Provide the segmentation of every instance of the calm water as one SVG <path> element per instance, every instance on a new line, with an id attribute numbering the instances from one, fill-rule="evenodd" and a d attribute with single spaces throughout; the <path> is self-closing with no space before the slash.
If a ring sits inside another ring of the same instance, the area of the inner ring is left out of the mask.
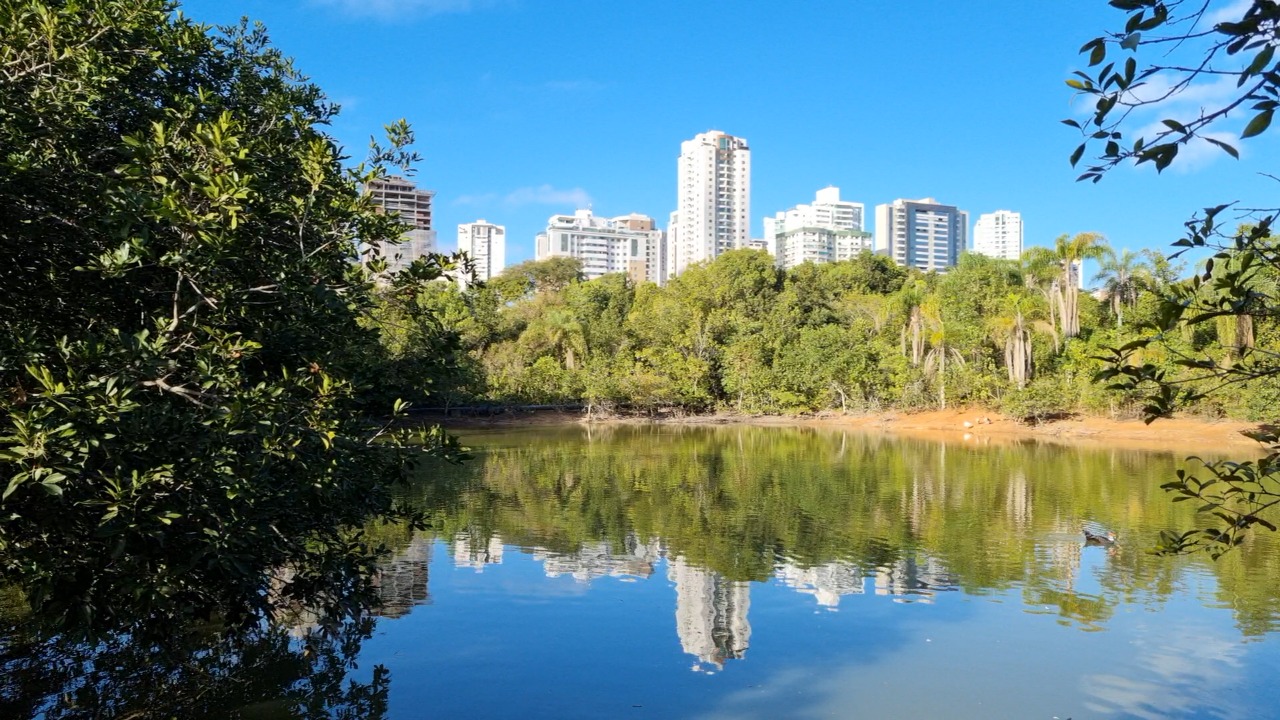
<path id="1" fill-rule="evenodd" d="M 1275 682 L 1280 675 L 1280 544 L 1267 533 L 1217 563 L 1203 557 L 1162 558 L 1146 553 L 1160 529 L 1187 528 L 1195 508 L 1171 503 L 1160 487 L 1179 464 L 1175 455 L 1065 448 L 1040 444 L 984 446 L 969 442 L 934 443 L 828 430 L 652 427 L 575 427 L 464 434 L 476 457 L 462 467 L 428 468 L 404 499 L 433 512 L 431 533 L 384 525 L 369 530 L 396 550 L 381 579 L 382 606 L 372 630 L 352 625 L 337 635 L 318 634 L 306 612 L 281 620 L 286 632 L 261 629 L 212 641 L 198 630 L 190 635 L 190 654 L 168 665 L 124 638 L 89 646 L 72 642 L 0 647 L 0 717 L 517 718 L 1280 718 Z M 1086 521 L 1116 530 L 1117 547 L 1086 547 L 1079 529 Z"/>
<path id="2" fill-rule="evenodd" d="M 1272 535 L 1216 563 L 1200 557 L 1168 559 L 1146 554 L 1160 529 L 1189 526 L 1193 508 L 1172 504 L 1159 488 L 1179 463 L 1173 455 L 1073 449 L 1044 445 L 990 446 L 898 440 L 835 431 L 743 428 L 573 428 L 468 434 L 477 461 L 415 487 L 412 501 L 438 510 L 439 532 L 401 538 L 383 589 L 389 607 L 360 654 L 360 666 L 385 665 L 391 674 L 388 717 L 722 718 L 833 717 L 1057 718 L 1280 717 L 1273 683 L 1279 674 L 1280 558 Z M 1119 532 L 1115 548 L 1086 547 L 1078 528 L 1088 520 Z"/>

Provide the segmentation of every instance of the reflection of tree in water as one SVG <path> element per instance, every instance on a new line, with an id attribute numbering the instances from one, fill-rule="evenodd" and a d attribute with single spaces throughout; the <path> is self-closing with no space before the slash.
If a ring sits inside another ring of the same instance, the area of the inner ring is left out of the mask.
<path id="1" fill-rule="evenodd" d="M 1160 529 L 1188 523 L 1195 509 L 1168 503 L 1156 480 L 1172 473 L 1175 457 L 1138 451 L 1074 449 L 1039 443 L 978 447 L 811 429 L 669 427 L 663 426 L 552 429 L 534 436 L 490 437 L 492 448 L 447 480 L 453 492 L 442 496 L 439 484 L 418 487 L 416 500 L 438 511 L 439 532 L 452 539 L 459 530 L 472 535 L 471 545 L 492 552 L 487 540 L 498 536 L 511 545 L 540 548 L 567 572 L 593 576 L 587 559 L 570 560 L 595 547 L 623 548 L 635 538 L 660 538 L 664 554 L 734 581 L 778 580 L 815 596 L 828 608 L 862 585 L 852 578 L 880 578 L 884 593 L 906 598 L 937 587 L 983 593 L 1021 588 L 1027 600 L 1088 628 L 1105 623 L 1120 603 L 1159 604 L 1176 592 L 1178 578 L 1190 568 L 1218 575 L 1246 632 L 1266 632 L 1276 626 L 1279 589 L 1257 577 L 1280 577 L 1280 553 L 1263 542 L 1211 565 L 1199 558 L 1153 558 L 1142 551 Z M 1081 593 L 1079 521 L 1088 518 L 1123 532 L 1121 548 L 1090 563 L 1088 578 L 1098 589 Z"/>
<path id="2" fill-rule="evenodd" d="M 125 630 L 86 638 L 39 633 L 16 589 L 0 590 L 0 717 L 89 718 L 385 718 L 390 679 L 385 668 L 375 667 L 367 683 L 349 677 L 363 641 L 371 635 L 375 616 L 399 617 L 426 600 L 431 536 L 397 523 L 372 523 L 366 530 L 366 540 L 386 546 L 391 552 L 379 565 L 371 596 L 362 588 L 311 582 L 296 572 L 276 571 L 270 584 L 275 589 L 288 588 L 293 602 L 268 620 L 230 627 L 221 618 L 175 625 L 138 620 Z M 345 608 L 345 613 L 330 614 L 320 608 Z"/>
<path id="3" fill-rule="evenodd" d="M 79 718 L 235 718 L 239 717 L 324 718 L 385 718 L 390 677 L 384 668 L 374 668 L 370 682 L 357 682 L 347 677 L 362 641 L 370 635 L 372 620 L 343 622 L 296 639 L 285 626 L 259 626 L 241 630 L 216 630 L 211 626 L 170 627 L 171 635 L 163 642 L 147 642 L 125 635 L 111 635 L 88 643 L 65 637 L 40 639 L 14 632 L 0 648 L 0 717 L 42 717 L 52 720 Z"/>

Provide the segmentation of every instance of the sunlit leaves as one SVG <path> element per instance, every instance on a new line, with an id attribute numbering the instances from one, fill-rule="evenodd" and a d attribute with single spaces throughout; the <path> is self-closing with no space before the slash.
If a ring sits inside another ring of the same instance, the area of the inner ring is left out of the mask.
<path id="1" fill-rule="evenodd" d="M 1150 163 L 1161 172 L 1176 160 L 1180 146 L 1203 139 L 1238 159 L 1237 149 L 1208 135 L 1209 128 L 1221 122 L 1242 102 L 1256 99 L 1255 112 L 1241 134 L 1242 140 L 1257 136 L 1269 129 L 1280 77 L 1276 70 L 1272 30 L 1280 19 L 1280 6 L 1264 0 L 1247 4 L 1238 20 L 1219 22 L 1210 32 L 1197 25 L 1211 12 L 1209 4 L 1186 4 L 1146 0 L 1111 4 L 1129 14 L 1123 28 L 1086 42 L 1080 49 L 1089 68 L 1102 67 L 1094 76 L 1078 70 L 1067 83 L 1076 93 L 1094 98 L 1091 124 L 1096 131 L 1083 131 L 1085 147 L 1097 140 L 1104 140 L 1097 163 L 1088 167 L 1077 179 L 1098 182 L 1110 169 L 1123 162 Z M 1234 75 L 1240 94 L 1201 111 L 1195 118 L 1163 119 L 1164 130 L 1152 130 L 1125 143 L 1126 121 L 1133 111 L 1173 101 L 1200 82 L 1224 73 Z M 1214 61 L 1222 55 L 1234 55 L 1251 50 L 1257 51 L 1244 66 L 1228 71 Z M 1109 44 L 1130 55 L 1118 70 L 1115 62 L 1104 65 Z M 1075 167 L 1085 151 L 1075 150 L 1070 156 Z M 1150 53 L 1147 66 L 1140 66 L 1138 55 Z"/>

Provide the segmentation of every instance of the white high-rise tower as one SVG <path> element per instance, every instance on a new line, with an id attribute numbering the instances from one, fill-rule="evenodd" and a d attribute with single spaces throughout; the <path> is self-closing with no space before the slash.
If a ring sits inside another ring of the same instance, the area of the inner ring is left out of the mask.
<path id="1" fill-rule="evenodd" d="M 473 263 L 477 281 L 484 282 L 500 274 L 505 265 L 505 226 L 487 223 L 483 218 L 475 222 L 458 224 L 458 250 L 467 254 Z M 459 277 L 459 282 L 464 288 L 470 278 Z"/>
<path id="2" fill-rule="evenodd" d="M 1021 257 L 1023 246 L 1023 225 L 1020 213 L 1006 210 L 999 210 L 993 213 L 985 213 L 980 215 L 974 227 L 972 251 L 991 257 L 1017 260 Z"/>
<path id="3" fill-rule="evenodd" d="M 674 277 L 692 264 L 713 259 L 723 252 L 747 246 L 750 238 L 750 150 L 746 140 L 717 131 L 709 131 L 682 143 L 678 166 L 678 204 L 668 234 L 668 273 Z"/>
<path id="4" fill-rule="evenodd" d="M 860 203 L 839 199 L 839 188 L 830 186 L 817 192 L 815 200 L 812 204 L 802 204 L 764 219 L 765 240 L 778 265 L 786 270 L 808 261 L 820 263 L 851 259 L 864 250 L 872 250 L 871 234 L 863 232 L 864 205 Z"/>

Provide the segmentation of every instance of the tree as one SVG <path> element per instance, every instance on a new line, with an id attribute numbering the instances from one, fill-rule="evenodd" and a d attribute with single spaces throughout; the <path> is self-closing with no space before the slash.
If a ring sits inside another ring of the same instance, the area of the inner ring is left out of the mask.
<path id="1" fill-rule="evenodd" d="M 544 306 L 543 311 L 534 322 L 530 324 L 522 338 L 529 338 L 528 342 L 540 349 L 549 350 L 563 358 L 563 365 L 566 370 L 576 370 L 578 357 L 586 354 L 586 338 L 583 326 L 569 308 L 561 306 Z"/>
<path id="2" fill-rule="evenodd" d="M 1039 292 L 1044 299 L 1048 314 L 1048 323 L 1053 330 L 1052 334 L 1054 353 L 1060 352 L 1060 336 L 1057 330 L 1061 326 L 1060 319 L 1063 303 L 1063 297 L 1053 253 L 1048 249 L 1037 246 L 1024 251 L 1021 261 L 1021 268 L 1026 286 Z"/>
<path id="3" fill-rule="evenodd" d="M 1066 340 L 1080 335 L 1079 300 L 1079 288 L 1084 259 L 1099 260 L 1107 251 L 1106 240 L 1098 233 L 1086 232 L 1070 236 L 1064 234 L 1056 238 L 1053 248 L 1033 248 L 1026 253 L 1028 264 L 1033 269 L 1051 267 L 1055 270 L 1049 291 L 1052 303 L 1057 305 L 1061 339 Z"/>
<path id="4" fill-rule="evenodd" d="M 926 339 L 929 348 L 923 359 L 923 368 L 925 375 L 937 379 L 940 409 L 946 409 L 946 377 L 948 358 L 962 367 L 965 363 L 964 355 L 955 347 L 952 336 L 954 332 L 943 317 L 940 305 L 935 298 L 930 298 L 920 308 L 926 332 Z"/>
<path id="5" fill-rule="evenodd" d="M 1238 134 L 1244 140 L 1267 131 L 1280 98 L 1280 62 L 1276 62 L 1276 29 L 1280 22 L 1280 4 L 1267 0 L 1253 0 L 1242 5 L 1174 0 L 1112 0 L 1111 4 L 1129 14 L 1123 28 L 1092 39 L 1081 48 L 1095 74 L 1079 70 L 1067 85 L 1094 102 L 1090 118 L 1063 121 L 1082 132 L 1083 141 L 1070 156 L 1075 166 L 1093 143 L 1102 143 L 1101 152 L 1079 177 L 1096 183 L 1122 162 L 1151 163 L 1161 171 L 1174 162 L 1180 150 L 1194 143 L 1208 143 L 1237 158 L 1239 153 L 1222 132 L 1224 122 L 1247 111 L 1251 117 Z M 1167 338 L 1221 318 L 1248 318 L 1249 335 L 1259 325 L 1275 327 L 1280 309 L 1272 279 L 1280 268 L 1280 249 L 1270 236 L 1279 212 L 1273 209 L 1247 211 L 1249 224 L 1224 228 L 1220 218 L 1231 204 L 1211 205 L 1187 223 L 1188 237 L 1176 242 L 1177 255 L 1190 249 L 1211 253 L 1202 273 L 1168 287 L 1148 336 L 1109 351 L 1109 365 L 1098 377 L 1120 390 L 1147 392 L 1147 421 L 1171 412 L 1177 405 L 1210 396 L 1229 385 L 1269 380 L 1280 376 L 1280 363 L 1274 350 L 1237 345 L 1238 355 L 1223 363 L 1207 349 L 1187 351 L 1171 344 Z M 1201 473 L 1182 472 L 1165 487 L 1180 500 L 1196 500 L 1206 512 L 1206 524 L 1194 530 L 1164 536 L 1165 549 L 1174 551 L 1197 547 L 1218 555 L 1241 543 L 1253 527 L 1277 528 L 1266 512 L 1280 502 L 1280 436 L 1265 430 L 1256 436 L 1270 448 L 1267 458 L 1239 463 L 1206 463 Z M 1171 108 L 1165 102 L 1198 89 L 1206 80 L 1235 79 L 1235 88 L 1212 106 L 1198 109 L 1194 114 L 1166 118 L 1127 142 L 1129 113 L 1138 108 Z M 1150 362 L 1135 362 L 1135 354 L 1155 345 L 1170 353 L 1184 372 L 1172 374 Z M 1116 51 L 1127 55 L 1122 63 L 1106 59 Z"/>
<path id="6" fill-rule="evenodd" d="M 583 279 L 582 262 L 579 258 L 564 256 L 554 256 L 544 260 L 528 260 L 505 269 L 499 276 L 498 281 L 517 283 L 523 281 L 526 292 L 561 291 L 570 284 Z M 509 297 L 515 298 L 517 293 L 508 293 Z"/>
<path id="7" fill-rule="evenodd" d="M 297 599 L 315 600 L 319 610 L 349 611 L 367 583 L 373 558 L 358 529 L 368 518 L 396 513 L 392 491 L 418 453 L 374 417 L 385 410 L 367 402 L 365 392 L 377 377 L 377 336 L 360 322 L 373 305 L 371 277 L 385 265 L 356 263 L 357 241 L 395 241 L 404 231 L 397 218 L 378 213 L 359 185 L 378 176 L 383 162 L 412 160 L 400 150 L 412 137 L 405 125 L 391 127 L 392 145 L 374 152 L 374 165 L 346 173 L 335 143 L 321 131 L 335 112 L 317 88 L 300 78 L 258 27 L 239 26 L 215 35 L 179 16 L 165 0 L 84 0 L 75 4 L 18 0 L 0 5 L 0 64 L 6 75 L 0 91 L 0 350 L 0 579 L 23 586 L 40 619 L 66 630 L 113 628 L 163 632 L 171 620 L 214 616 L 250 624 Z M 415 267 L 414 278 L 438 276 L 448 263 L 433 256 Z M 433 435 L 422 449 L 441 450 L 441 436 Z"/>
<path id="8" fill-rule="evenodd" d="M 1124 308 L 1131 308 L 1137 304 L 1139 291 L 1143 284 L 1151 281 L 1150 274 L 1142 255 L 1126 249 L 1119 256 L 1108 248 L 1099 262 L 1099 270 L 1093 281 L 1103 281 L 1102 289 L 1112 310 L 1116 315 L 1118 328 L 1123 327 Z"/>
<path id="9" fill-rule="evenodd" d="M 1032 373 L 1031 326 L 1034 321 L 1032 315 L 1034 307 L 1029 296 L 1011 293 L 1005 297 L 1002 313 L 988 321 L 997 342 L 1003 346 L 1005 363 L 1010 382 L 1019 390 L 1024 389 Z"/>
<path id="10" fill-rule="evenodd" d="M 924 286 L 920 283 L 904 286 L 897 295 L 899 307 L 903 310 L 906 320 L 900 334 L 901 351 L 904 357 L 908 357 L 913 366 L 919 366 L 924 360 L 924 341 L 925 323 L 922 306 L 926 299 Z"/>

